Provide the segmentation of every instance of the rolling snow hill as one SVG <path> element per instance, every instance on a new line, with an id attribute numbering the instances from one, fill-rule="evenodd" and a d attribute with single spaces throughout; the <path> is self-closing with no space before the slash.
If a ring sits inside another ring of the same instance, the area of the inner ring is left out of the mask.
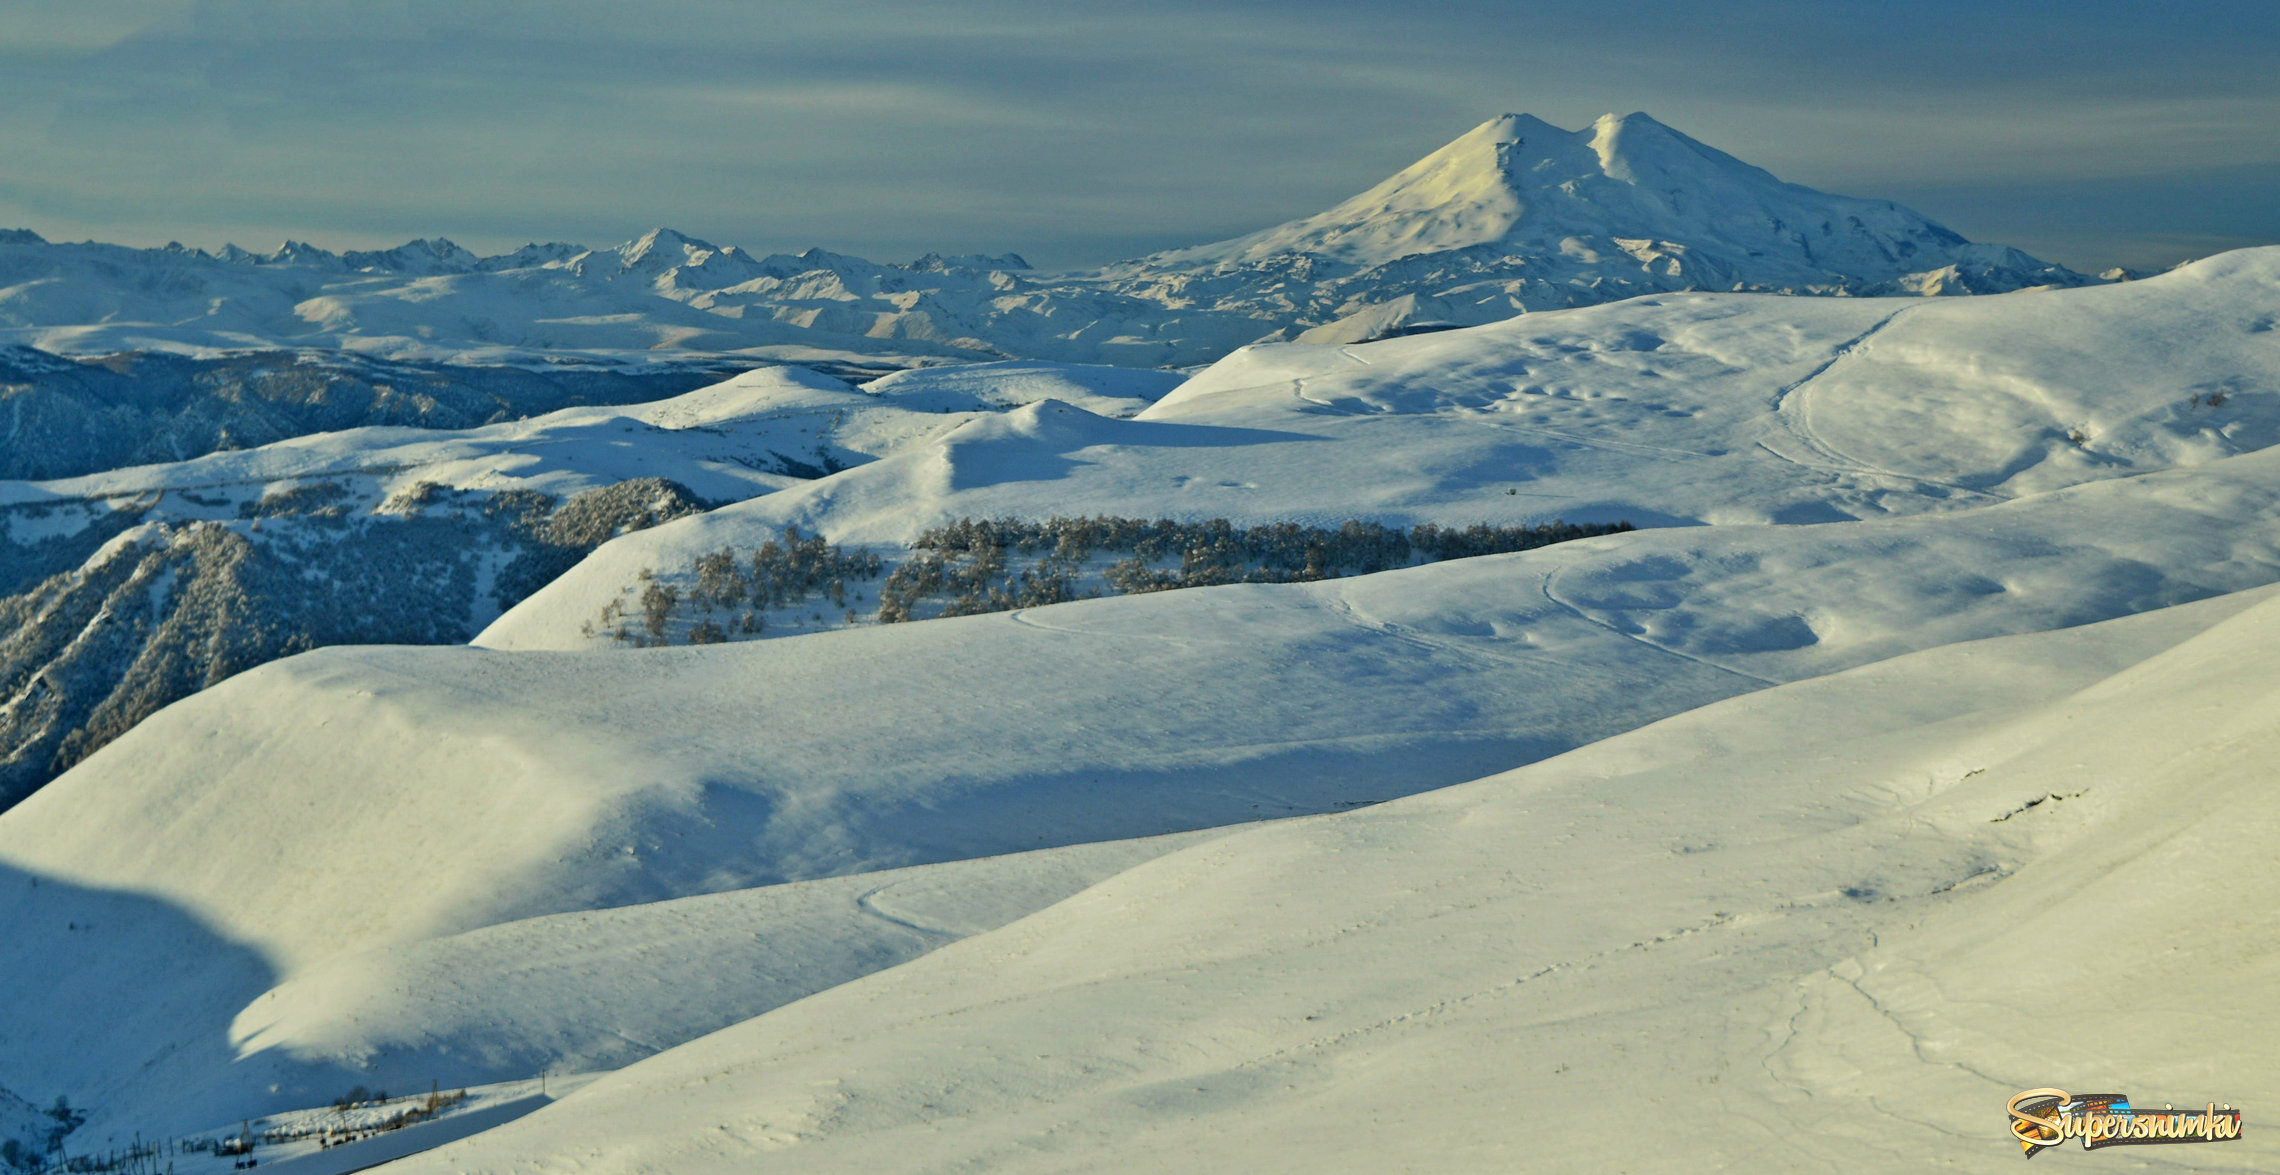
<path id="1" fill-rule="evenodd" d="M 2000 1100 L 2037 1084 L 2250 1104 L 2269 1088 L 2271 662 L 2280 640 L 2280 250 L 2243 250 L 2138 283 L 1942 300 L 1676 292 L 1365 344 L 1278 343 L 1241 349 L 1192 377 L 1021 361 L 903 371 L 864 385 L 781 367 L 641 406 L 581 407 L 458 431 L 362 428 L 57 481 L 0 483 L 13 623 L 4 717 L 60 740 L 60 699 L 157 700 L 0 820 L 0 1090 L 89 1108 L 79 1148 L 324 1104 L 356 1085 L 485 1084 L 555 1065 L 617 1069 L 534 1116 L 407 1162 L 406 1170 L 1238 1167 L 1976 1169 L 2012 1161 Z M 1643 529 L 1341 578 L 1143 592 L 910 623 L 828 622 L 691 647 L 712 572 L 793 544 L 903 569 L 947 522 L 1060 515 L 1339 528 L 1637 522 Z M 1743 235 L 1721 209 L 1802 196 L 1656 127 L 1620 119 L 1563 143 L 1509 119 L 1362 203 L 1384 239 L 1329 221 L 1161 264 L 1229 276 L 1302 242 L 1328 273 L 1419 242 L 1477 250 L 1619 201 L 1551 163 L 1638 178 L 1724 168 L 1706 224 Z M 439 246 L 376 258 L 207 258 L 256 273 L 329 272 L 384 303 L 386 281 L 436 281 L 441 301 L 553 266 L 545 282 L 748 282 L 757 259 L 660 239 L 601 258 L 558 248 L 491 265 Z M 251 667 L 222 654 L 318 641 L 309 616 L 398 614 L 475 644 L 322 648 Z M 593 621 L 653 591 L 675 648 L 622 648 Z M 1891 209 L 1816 257 L 1940 242 Z M 2272 1146 L 2248 1142 L 2137 1154 L 2220 1169 L 2270 1168 Z M 2070 1010 L 2175 1003 L 2178 1021 L 2112 1028 Z M 1445 181 L 1447 217 L 1394 197 Z"/>
<path id="2" fill-rule="evenodd" d="M 1074 273 L 1035 273 L 1017 255 L 929 257 L 894 266 L 821 250 L 761 256 L 661 228 L 609 250 L 549 243 L 486 259 L 444 240 L 417 240 L 390 251 L 334 253 L 295 241 L 267 254 L 49 243 L 25 229 L 0 234 L 0 339 L 67 353 L 318 348 L 411 362 L 520 365 L 565 356 L 635 366 L 699 356 L 813 364 L 1028 358 L 1135 366 L 1194 366 L 1260 339 L 1354 341 L 1428 323 L 1484 323 L 1532 310 L 1602 303 L 1649 293 L 1709 289 L 1845 295 L 1986 293 L 2091 280 L 2004 247 L 1972 244 L 1931 220 L 1887 202 L 1832 196 L 1784 182 L 1637 113 L 1569 132 L 1523 114 L 1496 117 L 1363 194 L 1321 214 L 1239 238 Z"/>
<path id="3" fill-rule="evenodd" d="M 16 801 L 162 706 L 241 670 L 313 646 L 350 643 L 457 644 L 610 536 L 721 503 L 773 491 L 887 454 L 975 417 L 1038 397 L 1057 394 L 1130 416 L 1179 379 L 1157 372 L 996 363 L 905 375 L 869 393 L 799 368 L 766 368 L 672 399 L 626 407 L 575 408 L 463 430 L 370 427 L 294 438 L 251 449 L 46 482 L 0 482 L 0 807 Z"/>
<path id="4" fill-rule="evenodd" d="M 2011 1093 L 2043 1086 L 2128 1092 L 2139 1106 L 2255 1105 L 2280 1079 L 2269 1041 L 2279 807 L 2265 767 L 2279 750 L 2280 604 L 2265 591 L 2079 629 L 1950 646 L 1715 704 L 1517 771 L 1364 810 L 1249 829 L 1152 860 L 1030 917 L 630 1065 L 517 1124 L 407 1162 L 405 1171 L 813 1171 L 1511 1170 L 2008 1171 L 2020 1160 L 2002 1110 Z M 2098 1154 L 2163 1170 L 2270 1170 L 2280 1145 L 2252 1128 L 2244 1140 Z"/>
<path id="5" fill-rule="evenodd" d="M 678 591 L 666 638 L 680 642 L 702 620 L 696 561 L 725 549 L 744 557 L 791 525 L 896 565 L 925 530 L 965 517 L 1107 515 L 1337 527 L 1350 518 L 1401 526 L 1629 522 L 1643 526 L 1809 523 L 1893 517 L 1997 504 L 2082 483 L 2207 464 L 2280 441 L 2280 345 L 2271 329 L 2280 249 L 2235 252 L 2143 283 L 1957 300 L 1806 299 L 1724 294 L 1667 295 L 1359 346 L 1273 345 L 1248 348 L 1197 374 L 1130 420 L 1106 419 L 1067 404 L 1043 402 L 965 423 L 880 461 L 610 543 L 499 619 L 476 640 L 487 647 L 575 649 L 613 642 L 608 615 L 633 608 L 652 583 Z M 772 615 L 761 635 L 839 625 L 844 607 L 814 598 Z"/>
<path id="6" fill-rule="evenodd" d="M 90 1130 L 197 1128 L 228 1114 L 323 1103 L 351 1083 L 499 1080 L 551 1050 L 621 1060 L 550 1012 L 501 1021 L 440 1011 L 432 993 L 386 999 L 385 975 L 438 974 L 425 959 L 492 957 L 479 931 L 556 917 L 501 936 L 579 932 L 578 914 L 853 874 L 1330 811 L 1446 786 L 1547 757 L 1719 699 L 1958 641 L 2078 625 L 2280 582 L 2280 448 L 2201 467 L 2103 481 L 1983 508 L 1822 526 L 1664 528 L 1318 584 L 1234 585 L 718 647 L 554 653 L 458 649 L 326 649 L 251 670 L 161 711 L 0 818 L 0 908 L 13 959 L 0 1087 L 64 1090 L 106 1114 Z M 622 1004 L 623 970 L 563 965 L 545 1007 L 621 1007 L 643 1050 L 663 1049 L 724 1022 L 708 1000 Z M 90 1006 L 148 1009 L 124 1020 L 58 1010 Z M 781 984 L 724 994 L 743 1013 Z M 444 1003 L 497 1007 L 497 992 L 474 991 Z M 857 952 L 885 967 L 909 954 Z"/>

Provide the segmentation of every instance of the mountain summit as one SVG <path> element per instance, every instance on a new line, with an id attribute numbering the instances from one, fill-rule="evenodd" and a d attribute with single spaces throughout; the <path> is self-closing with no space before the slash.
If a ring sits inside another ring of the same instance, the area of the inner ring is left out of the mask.
<path id="1" fill-rule="evenodd" d="M 1322 213 L 1219 243 L 1161 253 L 1116 268 L 1131 275 L 1170 269 L 1208 280 L 1302 271 L 1317 287 L 1316 315 L 1363 316 L 1345 334 L 1388 327 L 1387 315 L 1367 312 L 1401 302 L 1404 313 L 1423 305 L 1460 322 L 1486 321 L 1515 313 L 1669 290 L 1708 289 L 1824 294 L 1996 292 L 2040 285 L 2080 285 L 2091 279 L 2006 247 L 1974 244 L 1933 220 L 1891 202 L 1831 195 L 1782 180 L 1639 113 L 1605 116 L 1573 132 L 1523 113 L 1493 118 L 1370 189 Z"/>

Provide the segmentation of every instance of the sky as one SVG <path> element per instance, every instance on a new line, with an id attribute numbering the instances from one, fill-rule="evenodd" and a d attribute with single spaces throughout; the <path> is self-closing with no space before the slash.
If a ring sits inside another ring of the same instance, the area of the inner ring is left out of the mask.
<path id="1" fill-rule="evenodd" d="M 1081 266 L 1235 235 L 1327 208 L 1500 112 L 1525 112 L 1574 128 L 1602 114 L 1640 111 L 1786 179 L 1836 193 L 1898 200 L 1975 239 L 2011 244 L 2079 269 L 2150 268 L 2280 236 L 2280 3 L 1890 0 L 1367 2 L 1360 0 L 831 0 L 0 0 L 0 223 L 59 239 L 268 248 L 289 237 L 341 250 L 443 235 L 486 253 L 553 239 L 607 247 L 659 225 L 762 252 L 821 247 L 887 261 L 938 252 L 1017 252 L 1044 268 Z"/>

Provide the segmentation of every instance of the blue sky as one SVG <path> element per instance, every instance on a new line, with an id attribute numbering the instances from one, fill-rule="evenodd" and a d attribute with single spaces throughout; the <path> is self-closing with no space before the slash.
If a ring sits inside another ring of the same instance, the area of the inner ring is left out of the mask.
<path id="1" fill-rule="evenodd" d="M 1501 111 L 1525 111 L 1573 128 L 1604 112 L 1641 111 L 1790 180 L 1833 191 L 1900 200 L 1964 232 L 2080 267 L 2158 265 L 2239 245 L 2280 242 L 2280 4 L 1999 0 L 1506 3 L 860 0 L 808 4 L 671 0 L 9 0 L 0 24 L 0 227 L 24 225 L 54 238 L 266 247 L 290 236 L 341 249 L 441 234 L 485 251 L 551 238 L 610 245 L 657 224 L 764 251 L 817 245 L 892 261 L 925 252 L 1020 251 L 1042 265 L 1082 265 L 1231 235 L 1327 207 Z"/>

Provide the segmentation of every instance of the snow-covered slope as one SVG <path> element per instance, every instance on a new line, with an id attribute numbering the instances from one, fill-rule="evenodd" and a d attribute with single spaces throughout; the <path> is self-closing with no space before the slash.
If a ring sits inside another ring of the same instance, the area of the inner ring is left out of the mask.
<path id="1" fill-rule="evenodd" d="M 1264 337 L 1354 341 L 1429 321 L 1487 322 L 1535 309 L 1594 304 L 1651 292 L 1704 289 L 1830 294 L 1981 293 L 2090 280 L 2007 248 L 1974 244 L 1892 203 L 1831 196 L 1786 183 L 1636 113 L 1570 133 L 1523 114 L 1495 118 L 1372 189 L 1324 213 L 1236 239 L 1074 273 L 1037 274 L 1018 257 L 939 257 L 893 266 L 817 249 L 762 257 L 662 228 L 609 250 L 547 244 L 485 259 L 442 239 L 339 255 L 296 241 L 267 254 L 48 243 L 27 232 L 0 234 L 0 339 L 78 354 L 136 349 L 207 351 L 286 346 L 333 348 L 401 359 L 508 364 L 571 353 L 628 365 L 720 354 L 793 362 L 1025 357 L 1144 366 L 1197 364 Z"/>
<path id="2" fill-rule="evenodd" d="M 1164 370 L 1119 368 L 1027 361 L 1003 361 L 923 367 L 896 372 L 864 384 L 864 390 L 916 411 L 959 412 L 1012 409 L 1049 399 L 1071 404 L 1097 415 L 1121 418 L 1133 417 L 1186 381 L 1184 375 Z"/>
<path id="3" fill-rule="evenodd" d="M 102 540 L 111 553 L 176 535 L 279 536 L 277 576 L 350 609 L 361 597 L 309 556 L 320 533 L 446 508 L 551 535 L 584 495 L 693 478 L 749 500 L 612 540 L 469 647 L 324 648 L 240 673 L 155 713 L 0 819 L 0 1088 L 93 1108 L 88 1134 L 162 1133 L 331 1100 L 353 1084 L 497 1081 L 546 1064 L 627 1065 L 556 1109 L 423 1161 L 467 1169 L 751 1166 L 770 1147 L 819 1170 L 965 1166 L 1318 1167 L 1489 1166 L 1607 1167 L 1628 1159 L 1574 1134 L 1525 1150 L 1528 1108 L 1568 1122 L 1616 1103 L 1675 1108 L 1678 1142 L 1634 1142 L 1637 1165 L 1795 1169 L 1981 1161 L 1954 1140 L 1998 1131 L 2003 1082 L 2245 1102 L 2271 1075 L 2229 1038 L 2212 1063 L 2140 1037 L 2110 1053 L 2009 1027 L 2008 1010 L 2090 1006 L 2101 982 L 2143 1005 L 2162 975 L 2252 1029 L 2270 905 L 2262 763 L 2280 567 L 2279 251 L 2262 249 L 2130 285 L 1947 301 L 1674 294 L 1366 345 L 1245 349 L 1186 383 L 1018 364 L 894 375 L 860 389 L 799 373 L 759 374 L 641 408 L 585 409 L 443 437 L 380 429 L 9 491 L 11 543 L 82 542 L 113 504 L 213 514 Z M 1166 591 L 699 648 L 589 649 L 576 626 L 645 571 L 661 597 L 688 560 L 806 530 L 881 554 L 958 515 L 1086 513 L 1266 523 L 1636 521 L 1650 528 L 1337 580 Z M 2243 897 L 2233 953 L 2138 929 L 2108 958 L 2062 941 L 2073 887 L 2130 911 L 2189 885 Z M 119 640 L 170 588 L 159 563 L 82 603 L 118 626 L 55 627 L 59 648 Z M 2001 978 L 2010 926 L 2063 968 Z M 752 469 L 771 454 L 851 465 L 819 479 Z M 622 515 L 597 509 L 570 530 L 598 540 Z M 16 697 L 44 698 L 66 675 L 39 668 Z M 2251 1144 L 2194 1160 L 2270 1166 Z"/>
<path id="4" fill-rule="evenodd" d="M 2255 1102 L 2280 1081 L 2269 996 L 2280 886 L 2270 847 L 2280 810 L 2264 766 L 2280 751 L 2280 606 L 2264 593 L 2084 629 L 1951 647 L 1711 706 L 1524 770 L 1367 810 L 1247 830 L 1143 865 L 1046 911 L 626 1068 L 518 1124 L 409 1162 L 406 1171 L 505 1171 L 574 1164 L 582 1171 L 1229 1170 L 2011 1170 L 2020 1159 L 2001 1112 L 2009 1094 L 2040 1086 L 2130 1093 L 2139 1105 Z M 2163 1170 L 2269 1170 L 2280 1147 L 2252 1128 L 2244 1141 L 2125 1152 Z"/>
<path id="5" fill-rule="evenodd" d="M 2280 247 L 2232 252 L 2140 282 L 2098 288 L 1959 300 L 1807 300 L 1696 294 L 1672 295 L 1355 348 L 1266 346 L 1247 349 L 1208 369 L 1142 415 L 1145 420 L 1280 424 L 1322 414 L 1446 414 L 1494 421 L 1515 430 L 1676 460 L 1725 460 L 1724 481 L 1747 460 L 1776 459 L 1827 474 L 1888 482 L 1887 494 L 1988 500 L 2251 451 L 2280 439 L 2280 342 L 2272 335 L 2280 289 Z M 1831 498 L 1828 504 L 1854 516 L 1920 506 Z"/>
<path id="6" fill-rule="evenodd" d="M 1272 345 L 1244 349 L 1192 378 L 1131 420 L 1106 419 L 1066 404 L 1042 403 L 968 423 L 878 462 L 612 543 L 509 613 L 477 639 L 496 648 L 583 648 L 596 641 L 595 618 L 652 574 L 685 586 L 698 555 L 756 548 L 788 524 L 898 560 L 923 529 L 966 516 L 1114 515 L 1336 525 L 1358 517 L 1397 525 L 1629 521 L 1638 525 L 1809 523 L 1970 508 L 2089 481 L 2204 463 L 2280 440 L 2280 337 L 2271 330 L 2280 248 L 2232 253 L 2140 284 L 1957 300 L 1805 299 L 1725 294 L 1668 295 L 1360 346 Z"/>
<path id="7" fill-rule="evenodd" d="M 19 944 L 0 1085 L 60 1084 L 124 1122 L 325 1101 L 373 1058 L 451 1082 L 487 1057 L 523 1060 L 564 1044 L 553 1012 L 473 1038 L 422 1034 L 429 1001 L 315 1000 L 318 989 L 354 993 L 433 956 L 487 958 L 487 948 L 420 945 L 524 920 L 865 871 L 1318 812 L 1444 786 L 1562 751 L 1719 698 L 1950 642 L 2101 620 L 2280 581 L 2280 449 L 2191 469 L 2109 480 L 1977 510 L 1818 526 L 1671 528 L 1305 586 L 1237 585 L 722 647 L 556 654 L 459 649 L 329 649 L 260 667 L 166 709 L 0 818 L 0 915 Z M 656 1048 L 721 1022 L 700 1000 L 678 1018 L 636 1015 Z M 608 1001 L 619 974 L 595 971 L 596 992 L 542 997 L 550 1008 Z M 149 1011 L 115 1021 L 55 1014 L 90 999 Z M 129 965 L 164 940 L 167 968 Z M 261 1031 L 258 1062 L 231 1061 Z"/>
<path id="8" fill-rule="evenodd" d="M 837 380 L 795 368 L 769 368 L 664 401 L 626 407 L 578 408 L 460 431 L 373 427 L 305 436 L 257 448 L 42 483 L 0 481 L 0 805 L 14 802 L 164 704 L 253 665 L 320 644 L 460 642 L 610 536 L 726 501 L 774 491 L 927 438 L 975 414 L 860 392 Z M 1028 380 L 1080 387 L 1084 375 L 1030 370 Z M 1127 384 L 1136 373 L 1109 368 L 1110 380 Z"/>
<path id="9" fill-rule="evenodd" d="M 0 1157 L 11 1154 L 21 1157 L 45 1155 L 51 1139 L 62 1124 L 57 1119 L 4 1089 L 0 1089 Z M 8 1166 L 17 1166 L 21 1163 L 7 1163 Z"/>
<path id="10" fill-rule="evenodd" d="M 569 408 L 529 418 L 462 429 L 375 427 L 318 433 L 172 463 L 128 467 L 69 479 L 0 484 L 0 505 L 136 496 L 205 489 L 220 497 L 242 497 L 241 488 L 320 478 L 366 479 L 382 497 L 424 480 L 449 489 L 519 488 L 569 494 L 635 477 L 667 477 L 714 501 L 733 501 L 780 489 L 803 479 L 865 461 L 957 423 L 934 405 L 906 407 L 889 398 L 865 394 L 839 380 L 794 366 L 757 369 L 672 398 L 628 405 Z"/>

